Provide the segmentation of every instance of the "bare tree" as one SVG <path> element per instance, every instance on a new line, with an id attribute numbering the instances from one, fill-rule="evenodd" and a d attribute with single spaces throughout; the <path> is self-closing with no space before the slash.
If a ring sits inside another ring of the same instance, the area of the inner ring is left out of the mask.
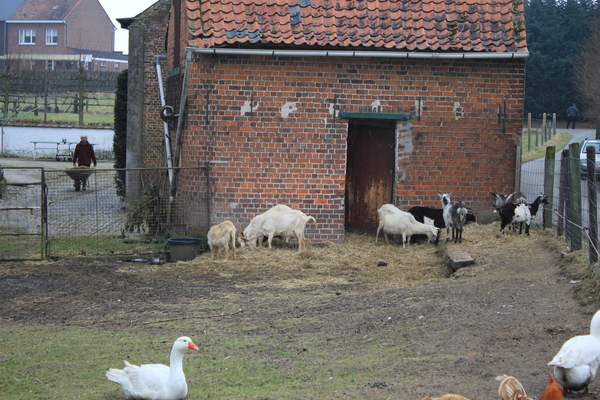
<path id="1" fill-rule="evenodd" d="M 584 45 L 582 49 L 581 55 L 575 65 L 575 80 L 579 96 L 585 104 L 581 107 L 583 116 L 588 118 L 600 125 L 600 18 L 596 18 L 590 25 L 590 37 Z"/>

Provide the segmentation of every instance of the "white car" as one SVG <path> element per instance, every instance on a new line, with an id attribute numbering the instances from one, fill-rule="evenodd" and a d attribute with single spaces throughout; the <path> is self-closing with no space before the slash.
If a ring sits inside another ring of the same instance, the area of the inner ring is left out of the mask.
<path id="1" fill-rule="evenodd" d="M 597 181 L 600 176 L 600 139 L 586 139 L 581 142 L 580 147 L 581 176 L 583 180 L 583 178 L 587 178 L 587 146 L 594 146 L 596 150 L 596 173 Z"/>

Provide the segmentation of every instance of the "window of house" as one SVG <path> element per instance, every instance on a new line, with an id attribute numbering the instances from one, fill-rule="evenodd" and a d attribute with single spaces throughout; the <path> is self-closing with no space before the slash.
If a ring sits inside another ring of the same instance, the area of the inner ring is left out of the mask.
<path id="1" fill-rule="evenodd" d="M 58 34 L 57 29 L 47 29 L 46 32 L 46 45 L 57 45 L 58 43 Z"/>
<path id="2" fill-rule="evenodd" d="M 35 30 L 33 29 L 23 29 L 19 30 L 19 44 L 35 44 L 36 40 L 35 34 Z"/>
<path id="3" fill-rule="evenodd" d="M 46 69 L 49 70 L 54 70 L 55 68 L 55 60 L 46 60 Z"/>
<path id="4" fill-rule="evenodd" d="M 114 68 L 119 68 L 119 63 L 115 62 L 114 64 Z"/>
<path id="5" fill-rule="evenodd" d="M 106 67 L 106 61 L 102 60 L 100 62 L 100 66 L 102 67 Z"/>

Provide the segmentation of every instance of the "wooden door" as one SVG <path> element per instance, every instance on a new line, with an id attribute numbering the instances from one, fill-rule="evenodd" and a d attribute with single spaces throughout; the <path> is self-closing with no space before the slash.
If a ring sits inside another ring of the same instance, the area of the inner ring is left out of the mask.
<path id="1" fill-rule="evenodd" d="M 381 205 L 392 203 L 393 197 L 395 154 L 395 126 L 366 121 L 358 123 L 349 123 L 345 203 L 345 221 L 346 231 L 375 234 L 378 225 L 377 210 Z"/>

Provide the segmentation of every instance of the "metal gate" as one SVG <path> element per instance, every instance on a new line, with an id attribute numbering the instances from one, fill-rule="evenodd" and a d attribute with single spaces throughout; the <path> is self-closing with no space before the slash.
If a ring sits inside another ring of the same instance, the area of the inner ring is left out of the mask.
<path id="1" fill-rule="evenodd" d="M 43 258 L 45 253 L 45 227 L 46 209 L 44 173 L 43 168 L 28 168 L 4 167 L 0 172 L 0 260 L 38 260 Z"/>
<path id="2" fill-rule="evenodd" d="M 64 169 L 9 167 L 3 167 L 7 182 L 0 198 L 0 260 L 30 260 L 57 257 L 115 255 L 143 255 L 152 259 L 165 257 L 169 249 L 167 238 L 201 235 L 198 227 L 207 220 L 206 199 L 199 194 L 206 185 L 206 169 L 202 167 L 181 168 L 186 174 L 195 176 L 194 182 L 203 182 L 187 196 L 183 193 L 174 198 L 170 197 L 167 168 L 118 170 L 94 167 L 83 179 L 75 168 Z M 126 202 L 120 192 L 118 183 L 126 173 L 134 171 L 139 175 L 143 188 L 143 193 L 138 199 Z"/>

